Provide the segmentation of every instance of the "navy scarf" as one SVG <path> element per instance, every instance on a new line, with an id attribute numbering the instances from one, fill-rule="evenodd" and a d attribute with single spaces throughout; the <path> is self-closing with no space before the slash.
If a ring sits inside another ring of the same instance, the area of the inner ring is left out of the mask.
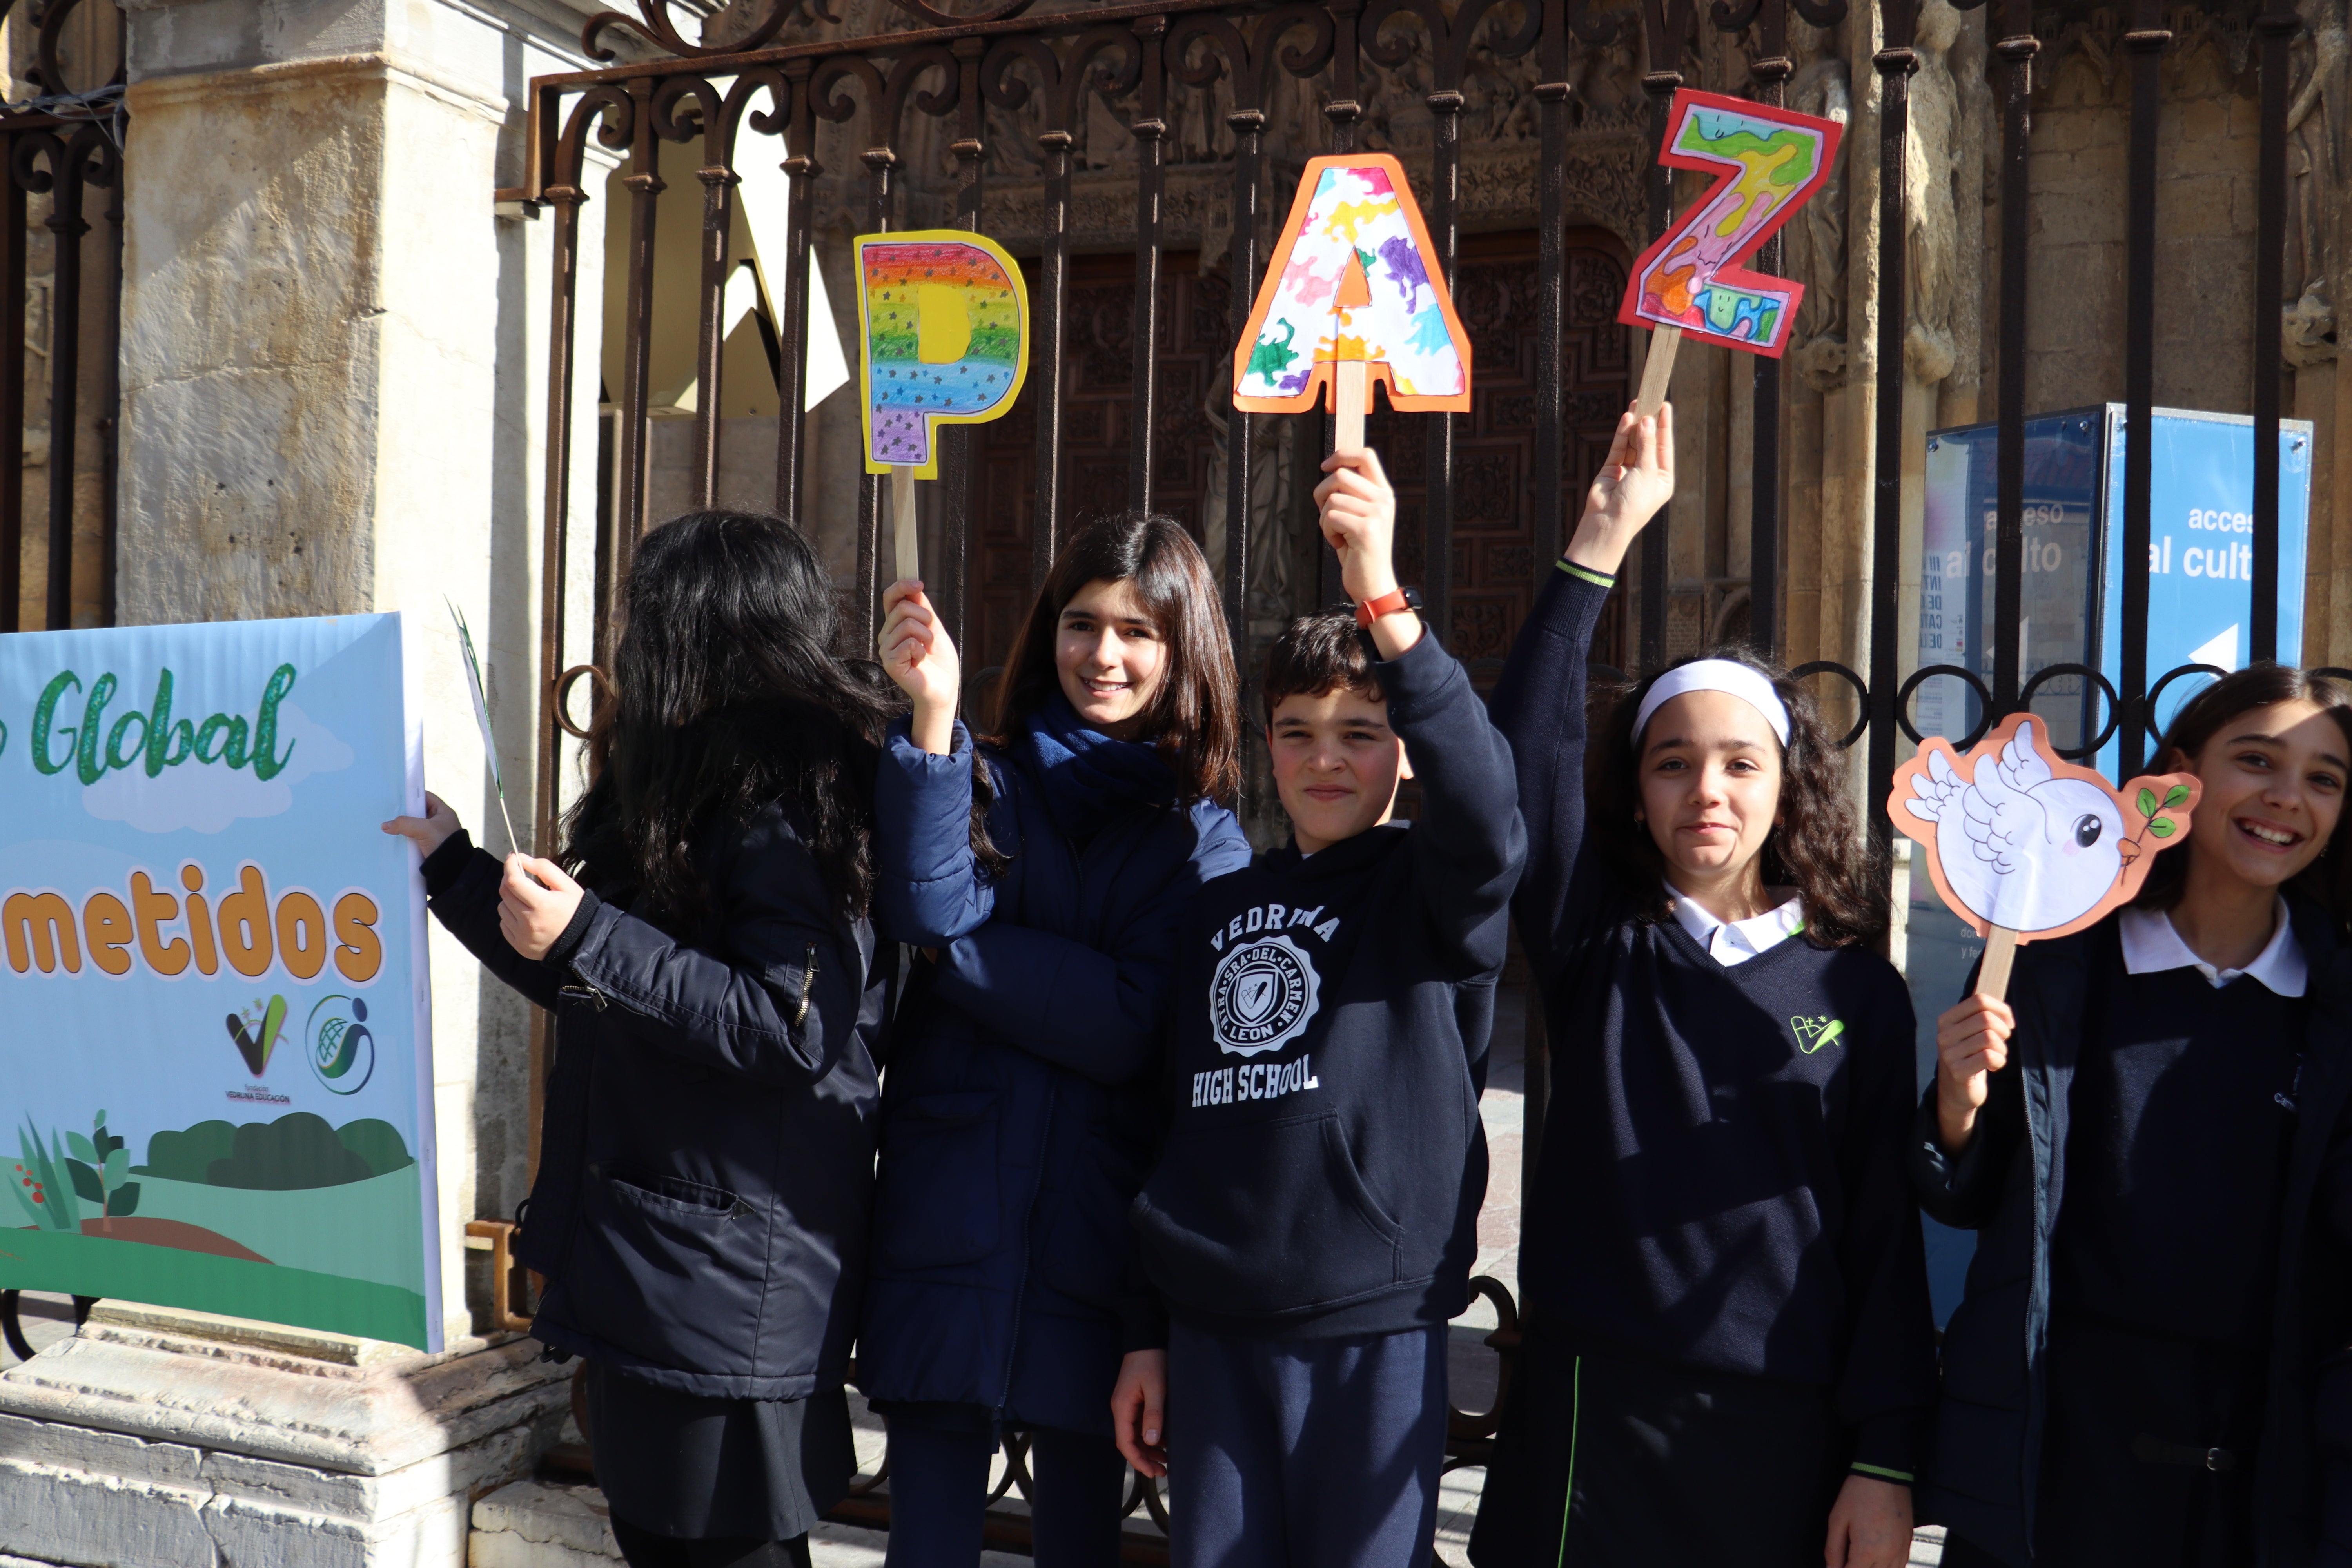
<path id="1" fill-rule="evenodd" d="M 1117 814 L 1138 805 L 1171 805 L 1177 793 L 1177 777 L 1150 744 L 1116 740 L 1085 724 L 1057 686 L 1040 708 L 1027 717 L 1017 746 L 1044 788 L 1051 815 L 1062 831 L 1074 839 L 1087 839 Z"/>

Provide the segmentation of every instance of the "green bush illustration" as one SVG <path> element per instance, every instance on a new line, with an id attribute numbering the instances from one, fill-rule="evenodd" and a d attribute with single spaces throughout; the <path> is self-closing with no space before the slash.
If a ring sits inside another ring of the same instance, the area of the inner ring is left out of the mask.
<path id="1" fill-rule="evenodd" d="M 399 1131 L 389 1122 L 374 1118 L 357 1120 L 337 1130 L 315 1114 L 298 1111 L 268 1123 L 233 1124 L 221 1119 L 204 1121 L 181 1131 L 159 1131 L 150 1140 L 148 1163 L 129 1169 L 130 1173 L 186 1183 L 261 1190 L 289 1190 L 339 1185 L 390 1173 L 415 1163 Z"/>
<path id="2" fill-rule="evenodd" d="M 75 1193 L 83 1199 L 100 1205 L 103 1218 L 125 1217 L 135 1213 L 140 1194 L 139 1183 L 130 1181 L 129 1156 L 122 1139 L 109 1132 L 105 1125 L 106 1113 L 102 1109 L 94 1119 L 91 1136 L 69 1131 L 66 1142 L 73 1155 L 66 1161 Z"/>
<path id="3" fill-rule="evenodd" d="M 183 1131 L 158 1131 L 150 1140 L 148 1163 L 132 1168 L 133 1173 L 195 1184 L 207 1184 L 212 1163 L 230 1156 L 234 1152 L 236 1125 L 224 1120 L 208 1120 Z"/>
<path id="4" fill-rule="evenodd" d="M 362 1119 L 345 1125 L 338 1131 L 342 1143 L 366 1162 L 372 1173 L 380 1177 L 415 1163 L 396 1127 L 380 1119 Z"/>
<path id="5" fill-rule="evenodd" d="M 9 1177 L 8 1188 L 33 1221 L 35 1228 L 76 1233 L 79 1230 L 79 1205 L 70 1175 L 60 1168 L 67 1163 L 61 1142 L 52 1133 L 49 1148 L 44 1149 L 39 1133 L 28 1117 L 19 1132 L 19 1159 Z"/>

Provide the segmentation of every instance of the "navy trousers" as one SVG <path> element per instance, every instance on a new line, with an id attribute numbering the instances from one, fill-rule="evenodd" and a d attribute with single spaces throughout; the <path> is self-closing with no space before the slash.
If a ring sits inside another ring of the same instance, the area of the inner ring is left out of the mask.
<path id="1" fill-rule="evenodd" d="M 1171 1332 L 1167 1422 L 1172 1561 L 1176 1568 L 1425 1568 L 1431 1558 L 1447 1415 L 1446 1333 L 1443 1325 L 1381 1336 L 1325 1340 L 1247 1340 L 1192 1332 L 1177 1324 Z"/>
<path id="2" fill-rule="evenodd" d="M 906 1420 L 888 1422 L 890 1522 L 885 1568 L 974 1568 L 982 1550 L 983 1512 L 994 1439 L 986 1430 L 961 1430 Z M 1126 1465 L 1109 1438 L 1036 1427 L 1030 1444 L 1032 1553 L 1038 1568 L 1115 1568 L 1120 1554 Z"/>

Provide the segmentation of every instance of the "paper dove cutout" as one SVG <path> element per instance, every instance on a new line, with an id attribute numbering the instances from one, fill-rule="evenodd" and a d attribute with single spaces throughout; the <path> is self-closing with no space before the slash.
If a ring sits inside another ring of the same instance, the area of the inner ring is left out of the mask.
<path id="1" fill-rule="evenodd" d="M 1984 937 L 1999 927 L 2015 932 L 2020 942 L 2063 935 L 2086 928 L 2137 894 L 2153 864 L 2153 853 L 2185 839 L 2200 787 L 2192 773 L 2143 775 L 2118 792 L 2098 773 L 2061 760 L 2050 747 L 2045 726 L 2025 712 L 2007 718 L 1963 757 L 1940 737 L 1924 739 L 1916 756 L 1896 771 L 1887 810 L 1895 826 L 1925 847 L 1927 868 L 1944 902 Z"/>

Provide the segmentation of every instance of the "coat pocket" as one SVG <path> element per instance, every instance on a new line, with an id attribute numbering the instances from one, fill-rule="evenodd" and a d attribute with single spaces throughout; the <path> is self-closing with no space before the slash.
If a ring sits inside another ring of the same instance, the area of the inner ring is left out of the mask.
<path id="1" fill-rule="evenodd" d="M 766 1227 L 758 1212 L 730 1191 L 672 1175 L 626 1172 L 604 1164 L 590 1164 L 583 1185 L 582 1222 L 566 1280 L 572 1314 L 585 1331 L 633 1355 L 677 1370 L 731 1373 L 751 1372 L 766 1270 Z"/>
<path id="2" fill-rule="evenodd" d="M 1261 1315 L 1337 1305 L 1391 1288 L 1400 1281 L 1402 1228 L 1370 1192 L 1335 1114 L 1258 1122 L 1228 1122 L 1213 1130 L 1178 1133 L 1135 1206 L 1135 1218 L 1153 1282 L 1178 1305 L 1223 1315 Z"/>
<path id="3" fill-rule="evenodd" d="M 877 1258 L 887 1269 L 916 1270 L 971 1264 L 994 1251 L 1000 1234 L 999 1095 L 992 1090 L 917 1097 L 888 1110 L 882 1131 L 875 1240 Z"/>

